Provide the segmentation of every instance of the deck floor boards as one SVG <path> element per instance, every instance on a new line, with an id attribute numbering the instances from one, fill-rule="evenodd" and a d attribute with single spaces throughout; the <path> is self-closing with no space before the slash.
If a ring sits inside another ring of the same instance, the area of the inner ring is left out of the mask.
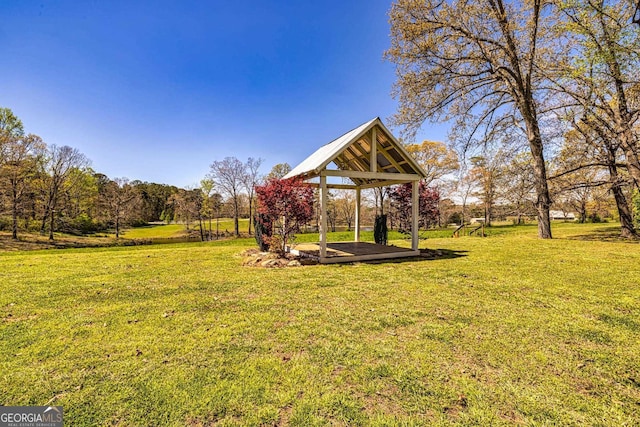
<path id="1" fill-rule="evenodd" d="M 374 255 L 395 254 L 394 258 L 404 253 L 407 257 L 415 255 L 413 250 L 409 248 L 405 248 L 394 246 L 389 246 L 366 242 L 336 242 L 332 243 L 327 243 L 327 258 L 343 257 L 347 258 L 357 256 L 355 257 Z M 292 249 L 300 253 L 300 255 L 314 258 L 318 258 L 320 253 L 319 243 L 302 243 L 294 245 Z"/>

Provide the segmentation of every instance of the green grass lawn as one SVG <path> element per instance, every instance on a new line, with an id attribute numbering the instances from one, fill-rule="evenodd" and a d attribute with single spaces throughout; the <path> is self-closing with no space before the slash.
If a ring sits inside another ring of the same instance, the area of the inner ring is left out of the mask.
<path id="1" fill-rule="evenodd" d="M 185 237 L 187 232 L 184 224 L 154 224 L 152 225 L 137 227 L 126 229 L 122 236 L 126 239 L 168 239 Z M 220 233 L 233 233 L 234 229 L 234 224 L 233 219 L 224 218 L 219 220 L 217 226 Z M 239 226 L 241 234 L 248 232 L 248 219 L 239 219 Z M 198 223 L 195 222 L 191 224 L 191 229 L 198 229 Z M 216 229 L 216 220 L 211 223 L 214 234 Z M 205 227 L 208 229 L 209 223 L 206 221 Z"/>
<path id="2" fill-rule="evenodd" d="M 184 224 L 160 224 L 158 225 L 153 225 L 143 226 L 126 229 L 122 235 L 124 238 L 131 239 L 165 238 L 178 238 L 186 235 L 186 229 Z"/>
<path id="3" fill-rule="evenodd" d="M 537 240 L 535 226 L 494 228 L 491 237 L 433 238 L 421 241 L 421 247 L 442 250 L 442 258 L 278 269 L 242 268 L 240 252 L 255 245 L 250 239 L 168 245 L 0 253 L 0 405 L 62 405 L 67 425 L 178 425 L 573 425 L 632 426 L 640 424 L 640 244 L 616 239 L 614 225 L 554 224 L 555 240 Z"/>

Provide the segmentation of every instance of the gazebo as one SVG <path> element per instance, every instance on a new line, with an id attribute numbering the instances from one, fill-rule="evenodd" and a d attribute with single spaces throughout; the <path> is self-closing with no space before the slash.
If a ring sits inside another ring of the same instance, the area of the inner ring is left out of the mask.
<path id="1" fill-rule="evenodd" d="M 331 263 L 363 261 L 418 256 L 418 211 L 419 181 L 425 177 L 425 172 L 377 117 L 363 124 L 321 147 L 291 171 L 284 178 L 300 177 L 309 185 L 319 188 L 320 217 L 319 228 L 320 241 L 317 245 L 302 244 L 290 249 L 292 253 L 315 257 L 322 263 Z M 411 249 L 376 244 L 360 241 L 361 221 L 361 190 L 405 183 L 412 183 L 412 210 Z M 356 195 L 355 218 L 355 242 L 327 243 L 327 201 L 329 189 L 341 189 L 354 190 Z M 344 182 L 348 179 L 352 183 Z"/>

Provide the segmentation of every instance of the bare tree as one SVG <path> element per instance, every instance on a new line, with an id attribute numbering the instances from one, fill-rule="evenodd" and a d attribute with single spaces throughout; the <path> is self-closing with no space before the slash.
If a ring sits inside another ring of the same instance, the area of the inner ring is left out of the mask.
<path id="1" fill-rule="evenodd" d="M 249 157 L 245 166 L 245 173 L 242 179 L 243 186 L 247 192 L 248 198 L 249 217 L 248 228 L 248 234 L 252 234 L 253 213 L 252 209 L 255 196 L 255 186 L 259 184 L 261 180 L 259 173 L 259 169 L 262 163 L 263 159 L 260 158 L 256 159 Z"/>
<path id="2" fill-rule="evenodd" d="M 185 189 L 180 189 L 168 198 L 168 204 L 172 206 L 175 217 L 176 218 L 183 222 L 187 231 L 191 229 L 192 222 L 197 219 L 200 227 L 201 240 L 204 240 L 203 212 L 204 196 L 201 188 L 192 188 L 188 187 Z"/>
<path id="3" fill-rule="evenodd" d="M 460 198 L 462 208 L 461 217 L 461 225 L 465 224 L 467 220 L 467 210 L 468 200 L 475 188 L 475 180 L 470 177 L 468 173 L 460 174 L 460 178 L 454 184 L 455 189 L 454 193 Z"/>
<path id="4" fill-rule="evenodd" d="M 541 85 L 543 81 L 537 66 L 544 55 L 552 55 L 553 49 L 560 47 L 548 39 L 546 21 L 551 19 L 551 11 L 543 11 L 544 1 L 508 2 L 501 0 L 483 0 L 472 2 L 464 0 L 428 0 L 421 2 L 410 0 L 399 0 L 391 8 L 391 47 L 385 56 L 396 64 L 397 81 L 394 94 L 399 98 L 399 110 L 393 122 L 404 127 L 410 136 L 427 120 L 447 120 L 454 117 L 458 119 L 458 129 L 463 130 L 468 143 L 476 142 L 477 132 L 485 132 L 480 141 L 491 140 L 494 133 L 501 133 L 505 127 L 517 127 L 526 136 L 533 161 L 538 215 L 538 235 L 542 238 L 552 238 L 549 211 L 551 202 L 547 181 L 543 141 L 541 134 L 539 105 L 543 97 Z"/>
<path id="5" fill-rule="evenodd" d="M 119 239 L 122 227 L 131 219 L 134 213 L 136 205 L 139 200 L 139 193 L 134 186 L 132 186 L 127 178 L 116 178 L 105 183 L 100 190 L 100 203 L 107 217 L 112 221 L 114 226 L 116 239 Z"/>
<path id="6" fill-rule="evenodd" d="M 217 187 L 230 198 L 233 205 L 234 225 L 234 231 L 236 237 L 240 235 L 239 230 L 239 225 L 240 197 L 243 186 L 243 180 L 246 173 L 246 165 L 234 157 L 227 157 L 221 161 L 214 161 L 210 166 L 210 176 L 214 181 Z"/>
<path id="7" fill-rule="evenodd" d="M 516 215 L 516 223 L 521 224 L 523 220 L 523 216 L 528 215 L 532 212 L 535 201 L 533 170 L 530 157 L 523 153 L 519 153 L 503 167 L 499 185 L 501 198 L 510 203 L 513 209 L 512 214 Z"/>
<path id="8" fill-rule="evenodd" d="M 195 188 L 186 190 L 187 207 L 190 211 L 192 216 L 198 219 L 199 231 L 201 241 L 205 240 L 203 217 L 204 196 L 200 188 Z"/>
<path id="9" fill-rule="evenodd" d="M 31 180 L 37 172 L 38 168 L 38 162 L 40 162 L 45 145 L 39 136 L 31 134 L 25 136 L 18 133 L 11 133 L 2 131 L 2 137 L 4 142 L 3 147 L 3 161 L 0 165 L 0 180 L 6 185 L 11 212 L 12 220 L 12 239 L 18 239 L 18 220 L 20 213 L 20 207 L 25 192 Z"/>
<path id="10" fill-rule="evenodd" d="M 499 150 L 492 153 L 487 152 L 483 155 L 471 157 L 470 161 L 472 166 L 468 176 L 477 183 L 477 191 L 474 195 L 482 201 L 484 209 L 484 221 L 487 226 L 491 226 L 493 218 L 493 210 L 498 198 L 498 187 L 504 173 L 505 165 L 508 161 L 507 154 L 503 151 Z"/>
<path id="11" fill-rule="evenodd" d="M 59 147 L 55 145 L 51 145 L 48 149 L 45 156 L 44 169 L 46 173 L 44 181 L 45 185 L 44 192 L 44 210 L 41 223 L 41 233 L 44 234 L 47 220 L 49 217 L 49 240 L 53 240 L 54 236 L 55 214 L 61 192 L 65 189 L 65 186 L 73 186 L 77 183 L 73 178 L 80 178 L 80 175 L 71 173 L 75 170 L 86 168 L 90 163 L 86 156 L 76 149 L 68 146 Z"/>
<path id="12" fill-rule="evenodd" d="M 340 218 L 343 222 L 347 224 L 348 230 L 350 232 L 355 219 L 355 207 L 356 201 L 354 192 L 350 190 L 338 190 L 338 192 L 335 201 Z"/>

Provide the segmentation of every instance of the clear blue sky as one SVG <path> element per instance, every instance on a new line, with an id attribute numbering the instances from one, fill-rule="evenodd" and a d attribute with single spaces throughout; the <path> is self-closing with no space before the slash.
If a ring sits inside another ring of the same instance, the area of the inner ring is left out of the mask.
<path id="1" fill-rule="evenodd" d="M 232 155 L 244 161 L 250 156 L 264 158 L 264 174 L 276 163 L 289 162 L 293 167 L 316 148 L 377 115 L 384 121 L 395 112 L 397 103 L 390 96 L 395 67 L 381 58 L 389 43 L 388 11 L 392 2 L 375 0 L 305 2 L 301 1 L 52 1 L 4 0 L 0 2 L 0 106 L 11 108 L 23 121 L 26 131 L 38 134 L 48 143 L 76 147 L 92 160 L 94 169 L 107 175 L 182 186 L 195 185 L 207 173 L 211 162 Z M 446 127 L 426 124 L 418 139 L 446 140 Z"/>

